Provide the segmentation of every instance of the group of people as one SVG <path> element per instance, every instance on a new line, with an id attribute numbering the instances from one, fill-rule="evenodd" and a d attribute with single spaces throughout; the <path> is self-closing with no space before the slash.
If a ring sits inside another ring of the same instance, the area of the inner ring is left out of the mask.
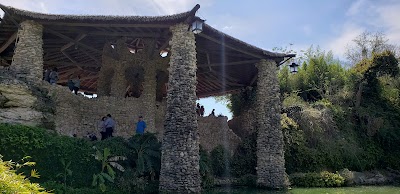
<path id="1" fill-rule="evenodd" d="M 44 80 L 48 82 L 53 85 L 55 85 L 57 82 L 59 78 L 58 71 L 58 70 L 55 66 L 52 70 L 46 69 L 44 75 Z"/>
<path id="2" fill-rule="evenodd" d="M 204 106 L 203 106 L 198 103 L 197 102 L 196 110 L 196 114 L 199 116 L 205 117 L 204 116 L 205 111 Z M 215 116 L 215 109 L 213 109 L 209 116 Z"/>
<path id="3" fill-rule="evenodd" d="M 204 110 L 205 112 L 204 106 L 203 106 L 198 103 L 197 102 L 196 111 L 196 112 L 198 116 L 202 116 L 203 118 L 204 114 Z"/>
<path id="4" fill-rule="evenodd" d="M 102 117 L 101 121 L 99 123 L 99 128 L 101 136 L 101 140 L 108 139 L 106 138 L 113 137 L 113 133 L 115 129 L 116 122 L 115 122 L 110 114 L 106 114 L 108 115 L 106 117 Z M 146 127 L 147 127 L 145 121 L 144 121 L 142 116 L 139 116 L 138 121 L 136 124 L 136 134 L 144 134 Z M 92 137 L 88 137 L 92 140 L 95 139 Z M 97 136 L 96 139 L 97 141 Z"/>

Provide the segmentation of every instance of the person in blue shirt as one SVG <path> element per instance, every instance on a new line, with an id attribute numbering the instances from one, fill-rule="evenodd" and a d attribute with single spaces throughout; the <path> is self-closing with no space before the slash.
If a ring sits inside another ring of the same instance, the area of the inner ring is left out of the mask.
<path id="1" fill-rule="evenodd" d="M 146 126 L 146 124 L 144 120 L 143 122 L 143 117 L 141 116 L 139 116 L 139 121 L 137 122 L 136 129 L 136 134 L 143 134 L 145 130 Z"/>

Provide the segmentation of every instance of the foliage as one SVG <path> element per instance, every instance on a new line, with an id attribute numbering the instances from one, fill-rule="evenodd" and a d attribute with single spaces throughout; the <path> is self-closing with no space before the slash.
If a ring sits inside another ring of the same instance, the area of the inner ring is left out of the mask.
<path id="1" fill-rule="evenodd" d="M 102 192 L 105 192 L 106 188 L 105 183 L 106 180 L 112 183 L 114 183 L 114 178 L 115 180 L 116 173 L 113 168 L 114 168 L 124 173 L 125 169 L 125 168 L 118 163 L 116 162 L 126 160 L 126 156 L 112 156 L 111 158 L 111 153 L 109 148 L 104 148 L 102 152 L 96 149 L 96 154 L 95 152 L 94 156 L 96 160 L 101 162 L 101 169 L 100 173 L 94 174 L 93 173 L 93 177 L 92 186 L 98 186 Z"/>
<path id="2" fill-rule="evenodd" d="M 354 45 L 352 46 L 348 46 L 346 51 L 345 53 L 346 57 L 352 64 L 356 64 L 364 59 L 371 58 L 373 54 L 382 52 L 387 50 L 392 52 L 394 53 L 398 52 L 398 46 L 388 43 L 388 39 L 387 39 L 386 35 L 381 32 L 372 33 L 367 31 L 366 31 L 357 36 L 353 41 Z"/>
<path id="3" fill-rule="evenodd" d="M 231 158 L 228 150 L 226 150 L 223 146 L 219 145 L 213 149 L 210 153 L 210 157 L 211 161 L 212 171 L 215 176 L 222 177 L 229 177 L 230 175 L 230 170 Z"/>
<path id="4" fill-rule="evenodd" d="M 118 177 L 116 181 L 116 184 L 119 189 L 125 193 L 145 193 L 146 189 L 148 188 L 148 184 L 149 184 L 145 177 L 141 176 L 140 175 L 137 171 L 130 169 L 128 169 L 128 170 L 124 172 L 122 176 Z"/>
<path id="5" fill-rule="evenodd" d="M 137 134 L 128 140 L 129 142 L 129 147 L 133 152 L 133 158 L 135 165 L 136 170 L 139 174 L 149 176 L 151 180 L 155 180 L 157 173 L 158 175 L 160 171 L 161 161 L 161 144 L 153 133 L 146 132 L 143 135 Z"/>
<path id="6" fill-rule="evenodd" d="M 17 174 L 16 170 L 24 166 L 31 166 L 35 164 L 32 162 L 27 162 L 20 164 L 10 161 L 3 161 L 1 154 L 0 157 L 0 176 L 1 174 L 0 183 L 0 189 L 1 193 L 7 194 L 22 193 L 33 193 L 44 194 L 49 193 L 37 183 L 30 183 L 29 178 L 20 173 Z M 30 176 L 30 177 L 34 177 L 39 178 L 39 175 L 36 170 L 32 170 Z"/>
<path id="7" fill-rule="evenodd" d="M 64 188 L 65 193 L 67 190 L 67 178 L 68 176 L 72 176 L 72 170 L 70 169 L 69 168 L 71 164 L 71 161 L 70 161 L 66 163 L 64 159 L 62 159 L 64 158 L 60 159 L 60 161 L 63 167 L 63 172 L 58 174 L 57 173 L 57 177 L 61 177 L 63 178 Z"/>
<path id="8" fill-rule="evenodd" d="M 202 181 L 202 188 L 209 188 L 213 186 L 214 184 L 214 179 L 212 175 L 212 171 L 211 160 L 209 155 L 207 151 L 202 148 L 202 146 L 200 146 L 199 154 L 200 156 L 199 164 L 200 168 L 200 173 Z"/>
<path id="9" fill-rule="evenodd" d="M 256 92 L 256 87 L 249 87 L 243 90 L 239 93 L 229 95 L 230 104 L 229 102 L 227 108 L 232 112 L 233 116 L 239 116 L 242 111 L 251 107 L 251 105 L 255 102 Z"/>
<path id="10" fill-rule="evenodd" d="M 247 174 L 251 174 L 255 175 L 256 173 L 256 166 L 257 162 L 256 153 L 257 148 L 256 145 L 257 134 L 253 133 L 247 137 L 239 144 L 234 153 L 232 159 L 231 171 L 233 176 L 238 177 L 239 177 L 243 176 Z"/>
<path id="11" fill-rule="evenodd" d="M 293 185 L 303 187 L 336 187 L 343 186 L 344 184 L 345 179 L 338 173 L 332 173 L 327 171 L 323 171 L 319 173 L 301 173 L 293 174 L 290 176 L 290 180 Z"/>

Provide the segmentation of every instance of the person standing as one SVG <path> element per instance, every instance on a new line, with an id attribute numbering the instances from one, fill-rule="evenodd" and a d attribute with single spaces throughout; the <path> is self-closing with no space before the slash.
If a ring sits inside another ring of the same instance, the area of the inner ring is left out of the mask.
<path id="1" fill-rule="evenodd" d="M 46 69 L 44 75 L 44 79 L 46 82 L 50 82 L 50 76 L 49 78 L 50 74 L 50 70 L 48 69 Z"/>
<path id="2" fill-rule="evenodd" d="M 106 136 L 105 138 L 113 137 L 112 133 L 114 132 L 115 126 L 115 122 L 112 118 L 110 114 L 107 114 L 107 117 L 104 123 L 104 124 L 106 131 Z"/>
<path id="3" fill-rule="evenodd" d="M 49 78 L 49 83 L 52 85 L 56 85 L 57 82 L 59 78 L 58 76 L 58 72 L 57 72 L 58 70 L 55 66 L 51 72 L 50 71 Z"/>
<path id="4" fill-rule="evenodd" d="M 102 117 L 102 118 L 98 125 L 101 136 L 101 140 L 107 139 L 106 138 L 106 134 L 105 121 L 107 117 Z"/>
<path id="5" fill-rule="evenodd" d="M 204 112 L 205 112 L 204 106 L 201 106 L 200 111 L 200 116 L 204 117 L 202 116 L 204 116 Z"/>
<path id="6" fill-rule="evenodd" d="M 143 117 L 141 116 L 139 116 L 139 119 L 136 125 L 136 134 L 140 134 L 140 135 L 144 134 L 144 132 L 147 126 L 146 125 L 145 121 L 143 121 Z"/>
<path id="7" fill-rule="evenodd" d="M 73 89 L 75 94 L 77 95 L 78 90 L 79 92 L 80 86 L 80 76 L 78 75 L 76 79 L 72 80 L 73 84 Z"/>

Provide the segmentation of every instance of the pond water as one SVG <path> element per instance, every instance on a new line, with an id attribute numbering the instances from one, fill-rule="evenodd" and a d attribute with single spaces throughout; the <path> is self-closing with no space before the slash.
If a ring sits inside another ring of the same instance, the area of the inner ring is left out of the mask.
<path id="1" fill-rule="evenodd" d="M 390 186 L 362 186 L 360 187 L 353 187 L 331 188 L 294 188 L 290 190 L 286 191 L 273 191 L 259 190 L 252 188 L 215 188 L 211 190 L 202 192 L 205 194 L 223 194 L 227 193 L 232 194 L 400 194 L 400 187 Z"/>

